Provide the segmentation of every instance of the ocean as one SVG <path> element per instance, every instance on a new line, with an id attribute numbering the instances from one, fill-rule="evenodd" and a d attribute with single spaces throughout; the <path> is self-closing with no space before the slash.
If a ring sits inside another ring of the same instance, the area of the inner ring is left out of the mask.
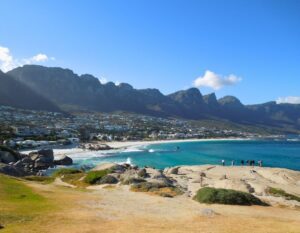
<path id="1" fill-rule="evenodd" d="M 74 166 L 79 168 L 82 167 L 89 168 L 101 163 L 110 162 L 123 163 L 125 162 L 140 166 L 150 166 L 161 169 L 168 167 L 180 165 L 191 165 L 214 164 L 220 165 L 222 160 L 225 160 L 225 165 L 230 166 L 233 160 L 236 165 L 241 165 L 241 160 L 254 160 L 257 165 L 258 160 L 262 160 L 263 166 L 270 167 L 278 167 L 291 169 L 300 171 L 300 141 L 288 141 L 284 140 L 280 141 L 262 140 L 233 140 L 231 141 L 201 141 L 173 143 L 155 144 L 144 146 L 130 147 L 126 149 L 104 152 L 91 152 L 81 153 L 77 155 L 72 155 L 74 162 Z"/>

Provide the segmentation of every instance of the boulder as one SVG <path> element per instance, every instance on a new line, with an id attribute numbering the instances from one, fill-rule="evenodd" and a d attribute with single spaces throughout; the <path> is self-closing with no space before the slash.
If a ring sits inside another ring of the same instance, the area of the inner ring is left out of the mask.
<path id="1" fill-rule="evenodd" d="M 26 175 L 26 172 L 21 168 L 17 168 L 19 167 L 9 165 L 2 163 L 0 163 L 0 173 L 1 173 L 12 176 L 16 176 L 18 177 Z"/>
<path id="2" fill-rule="evenodd" d="M 147 176 L 147 172 L 145 168 L 141 169 L 137 172 L 137 174 L 138 176 L 144 178 Z"/>
<path id="3" fill-rule="evenodd" d="M 115 176 L 111 175 L 107 175 L 103 177 L 96 183 L 99 184 L 114 184 L 118 183 L 118 180 Z"/>
<path id="4" fill-rule="evenodd" d="M 40 150 L 39 149 L 38 154 L 44 156 L 48 158 L 50 158 L 54 160 L 54 154 L 52 149 L 42 149 L 44 150 Z"/>
<path id="5" fill-rule="evenodd" d="M 129 177 L 128 178 L 122 179 L 122 183 L 123 185 L 127 185 L 141 183 L 146 182 L 147 181 L 141 178 Z"/>
<path id="6" fill-rule="evenodd" d="M 125 184 L 129 183 L 129 180 L 136 178 L 138 178 L 137 172 L 135 170 L 131 169 L 128 169 L 130 170 L 126 170 L 122 175 L 121 173 L 120 178 L 123 184 L 127 183 Z"/>
<path id="7" fill-rule="evenodd" d="M 167 174 L 178 174 L 179 168 L 181 167 L 173 167 L 169 169 L 168 168 Z"/>
<path id="8" fill-rule="evenodd" d="M 54 163 L 54 159 L 53 150 L 39 150 L 39 151 L 31 153 L 29 155 L 32 161 L 33 159 L 34 163 L 34 168 L 38 170 L 48 169 L 49 167 L 53 167 Z"/>
<path id="9" fill-rule="evenodd" d="M 165 176 L 162 172 L 162 171 L 151 168 L 146 168 L 146 172 L 149 174 L 152 179 L 166 178 L 165 177 Z"/>
<path id="10" fill-rule="evenodd" d="M 62 156 L 56 160 L 54 160 L 54 164 L 57 165 L 63 165 L 68 166 L 73 164 L 73 162 L 72 158 L 69 157 L 65 155 Z"/>
<path id="11" fill-rule="evenodd" d="M 17 156 L 11 153 L 12 152 L 4 151 L 0 151 L 0 162 L 8 164 L 12 162 L 13 163 L 15 163 L 17 160 L 18 162 L 18 160 Z"/>
<path id="12" fill-rule="evenodd" d="M 94 168 L 91 170 L 94 171 L 106 170 L 108 169 L 116 173 L 124 173 L 128 168 L 124 165 L 122 165 L 114 163 L 103 163 L 105 164 L 100 164 L 98 165 Z"/>

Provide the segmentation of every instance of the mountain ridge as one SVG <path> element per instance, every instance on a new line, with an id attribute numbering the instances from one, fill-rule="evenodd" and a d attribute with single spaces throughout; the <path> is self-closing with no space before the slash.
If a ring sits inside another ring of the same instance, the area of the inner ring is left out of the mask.
<path id="1" fill-rule="evenodd" d="M 198 88 L 190 88 L 186 90 L 182 90 L 166 95 L 162 94 L 158 89 L 149 88 L 145 89 L 136 89 L 129 84 L 123 83 L 116 85 L 111 82 L 103 84 L 95 77 L 89 74 L 77 75 L 71 70 L 58 67 L 48 67 L 33 65 L 24 65 L 26 66 L 16 68 L 6 73 L 14 80 L 28 87 L 35 92 L 62 108 L 70 106 L 80 110 L 88 110 L 104 112 L 123 111 L 131 112 L 163 117 L 176 117 L 194 120 L 205 119 L 213 119 L 228 120 L 236 123 L 249 124 L 265 124 L 270 126 L 293 127 L 300 131 L 300 105 L 284 104 L 277 104 L 273 102 L 251 105 L 245 105 L 237 98 L 233 96 L 227 96 L 217 99 L 214 93 L 203 96 Z"/>

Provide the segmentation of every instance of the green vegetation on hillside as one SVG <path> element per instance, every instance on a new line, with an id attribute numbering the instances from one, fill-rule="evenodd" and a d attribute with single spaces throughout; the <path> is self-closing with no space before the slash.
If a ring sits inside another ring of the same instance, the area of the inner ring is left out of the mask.
<path id="1" fill-rule="evenodd" d="M 136 192 L 147 192 L 156 195 L 164 197 L 174 197 L 178 195 L 180 195 L 183 193 L 176 187 L 160 183 L 144 182 L 140 182 L 142 183 L 136 183 L 131 186 L 130 190 Z"/>
<path id="2" fill-rule="evenodd" d="M 107 170 L 93 171 L 89 171 L 84 179 L 85 182 L 89 184 L 95 184 L 98 180 L 99 182 L 101 178 L 105 176 L 111 172 L 109 169 L 105 169 Z"/>
<path id="3" fill-rule="evenodd" d="M 208 187 L 205 187 L 198 190 L 194 198 L 194 200 L 195 200 L 201 203 L 214 204 L 218 204 L 239 205 L 266 205 L 266 204 L 262 202 L 262 201 L 251 194 L 239 191 L 228 189 L 220 189 Z"/>
<path id="4" fill-rule="evenodd" d="M 18 224 L 22 223 L 23 227 L 26 227 L 26 223 L 32 220 L 40 215 L 45 212 L 55 209 L 52 203 L 50 203 L 47 199 L 35 192 L 29 187 L 22 183 L 21 181 L 14 178 L 3 175 L 0 175 L 0 225 L 4 226 L 4 229 L 8 232 L 21 232 L 19 231 L 14 231 L 15 224 L 18 223 Z"/>
<path id="5" fill-rule="evenodd" d="M 54 177 L 55 177 L 71 174 L 75 174 L 82 173 L 82 171 L 74 168 L 62 168 L 57 170 L 51 175 Z"/>
<path id="6" fill-rule="evenodd" d="M 300 202 L 300 197 L 297 196 L 292 194 L 286 193 L 284 190 L 271 187 L 270 187 L 267 189 L 267 193 L 273 196 L 279 197 L 283 197 L 288 200 L 295 200 L 299 202 Z"/>
<path id="7" fill-rule="evenodd" d="M 48 184 L 53 182 L 54 181 L 54 177 L 48 176 L 27 176 L 22 178 L 26 179 L 24 180 L 39 182 L 43 184 Z"/>

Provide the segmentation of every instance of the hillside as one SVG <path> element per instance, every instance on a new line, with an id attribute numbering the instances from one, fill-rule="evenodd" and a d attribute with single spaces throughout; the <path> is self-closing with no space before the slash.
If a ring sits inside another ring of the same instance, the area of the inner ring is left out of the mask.
<path id="1" fill-rule="evenodd" d="M 0 71 L 0 105 L 6 105 L 14 107 L 28 109 L 37 110 L 41 110 L 57 112 L 61 111 L 56 105 L 42 95 L 38 94 L 27 86 L 17 81 L 10 76 Z"/>

